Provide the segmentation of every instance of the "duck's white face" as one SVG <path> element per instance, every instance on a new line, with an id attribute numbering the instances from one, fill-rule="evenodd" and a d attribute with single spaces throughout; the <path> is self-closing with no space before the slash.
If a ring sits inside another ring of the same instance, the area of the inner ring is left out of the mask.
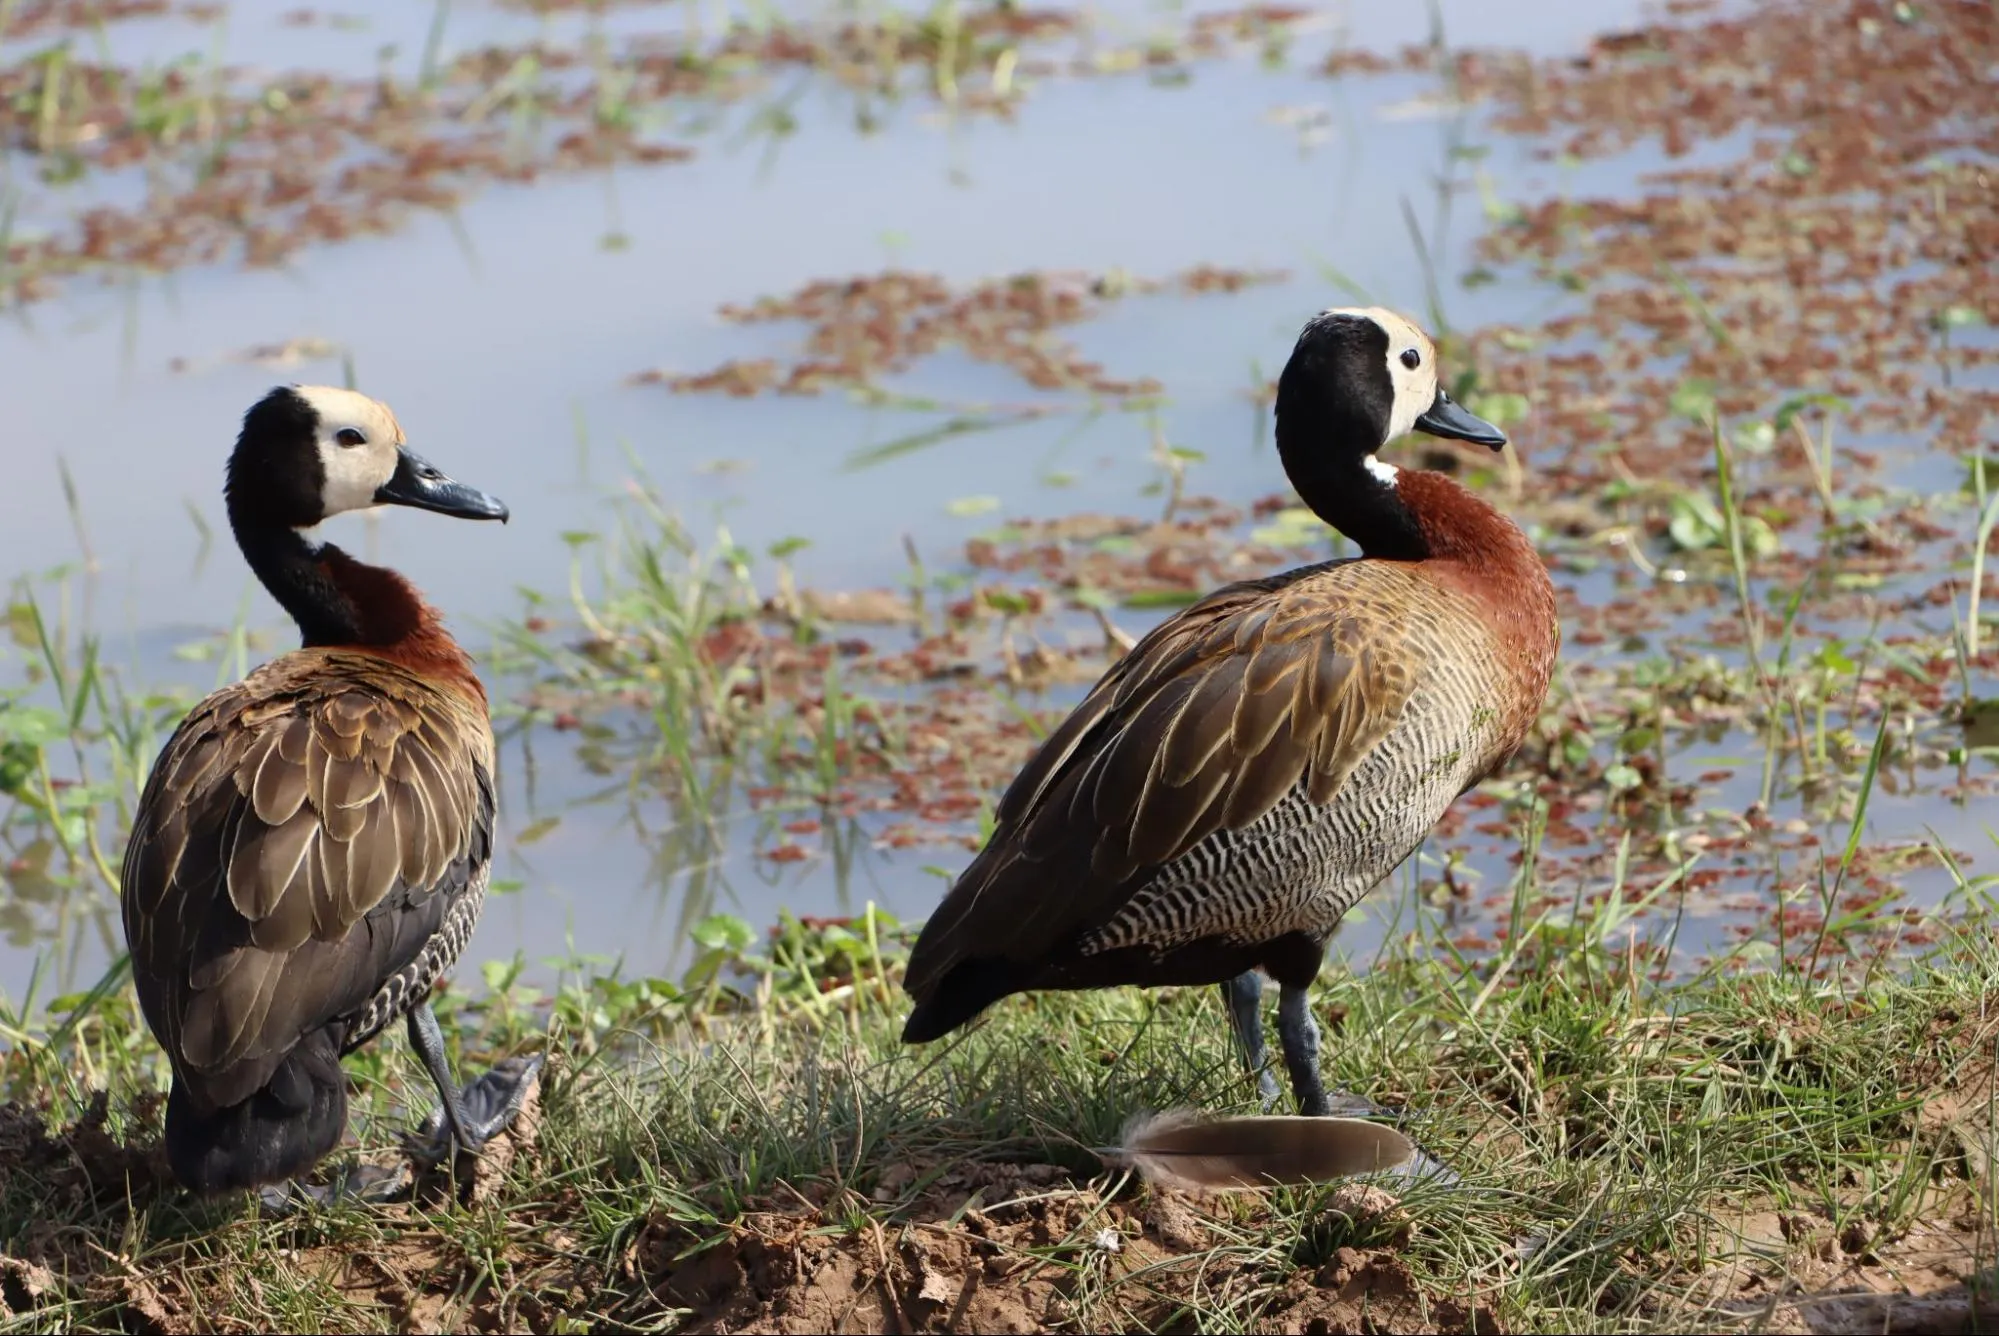
<path id="1" fill-rule="evenodd" d="M 298 386 L 294 392 L 314 410 L 318 420 L 314 439 L 325 476 L 321 495 L 324 517 L 379 505 L 378 493 L 397 472 L 399 451 L 405 442 L 404 433 L 387 405 L 350 389 L 322 386 Z"/>
<path id="2" fill-rule="evenodd" d="M 1426 334 L 1407 318 L 1387 308 L 1371 307 L 1367 308 L 1336 308 L 1322 314 L 1326 316 L 1345 316 L 1368 320 L 1383 330 L 1387 337 L 1385 367 L 1393 392 L 1391 414 L 1384 445 L 1412 431 L 1418 419 L 1430 410 L 1437 396 L 1436 349 Z"/>
<path id="3" fill-rule="evenodd" d="M 1413 430 L 1418 419 L 1431 410 L 1436 400 L 1438 386 L 1435 348 L 1424 332 L 1407 319 L 1391 311 L 1375 307 L 1367 312 L 1388 334 L 1387 369 L 1394 388 L 1394 399 L 1387 441 L 1393 441 Z"/>

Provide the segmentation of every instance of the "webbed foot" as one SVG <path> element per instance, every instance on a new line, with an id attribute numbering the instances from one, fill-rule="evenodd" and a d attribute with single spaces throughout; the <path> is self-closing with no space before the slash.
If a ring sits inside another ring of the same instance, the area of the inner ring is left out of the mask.
<path id="1" fill-rule="evenodd" d="M 263 1187 L 256 1193 L 263 1214 L 275 1218 L 283 1218 L 305 1210 L 325 1209 L 346 1203 L 377 1204 L 393 1199 L 409 1186 L 412 1176 L 408 1161 L 399 1160 L 387 1165 L 357 1162 L 347 1165 L 324 1186 L 293 1180 Z"/>
<path id="2" fill-rule="evenodd" d="M 434 1165 L 445 1161 L 455 1148 L 473 1154 L 512 1123 L 536 1086 L 545 1056 L 537 1053 L 506 1058 L 456 1093 L 457 1114 L 455 1135 L 446 1103 L 439 1104 L 409 1138 L 410 1155 L 425 1164 Z"/>

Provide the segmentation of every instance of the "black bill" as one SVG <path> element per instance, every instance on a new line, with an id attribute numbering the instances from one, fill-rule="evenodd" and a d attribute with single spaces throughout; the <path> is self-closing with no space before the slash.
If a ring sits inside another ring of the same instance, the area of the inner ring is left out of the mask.
<path id="1" fill-rule="evenodd" d="M 506 505 L 495 497 L 454 480 L 405 446 L 398 450 L 397 468 L 391 478 L 376 491 L 376 503 L 408 506 L 462 518 L 508 520 L 510 513 Z"/>
<path id="2" fill-rule="evenodd" d="M 1507 438 L 1497 427 L 1473 414 L 1450 399 L 1447 393 L 1440 388 L 1430 409 L 1414 422 L 1415 429 L 1437 437 L 1463 440 L 1486 446 L 1496 451 L 1507 443 Z"/>

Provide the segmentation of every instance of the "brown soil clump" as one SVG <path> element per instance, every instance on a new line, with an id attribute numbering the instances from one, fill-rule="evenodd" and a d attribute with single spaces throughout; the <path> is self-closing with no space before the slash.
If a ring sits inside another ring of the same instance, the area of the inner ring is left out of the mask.
<path id="1" fill-rule="evenodd" d="M 973 1165 L 949 1171 L 906 1210 L 854 1233 L 826 1233 L 824 1208 L 746 1215 L 720 1241 L 697 1240 L 678 1223 L 649 1221 L 627 1256 L 627 1265 L 666 1306 L 688 1309 L 687 1332 L 921 1332 L 1008 1333 L 1074 1329 L 1170 1329 L 1197 1290 L 1210 1302 L 1226 1293 L 1261 1311 L 1258 1330 L 1339 1333 L 1500 1331 L 1492 1312 L 1428 1291 L 1393 1250 L 1340 1248 L 1323 1267 L 1303 1268 L 1281 1252 L 1226 1249 L 1200 1219 L 1210 1204 L 1168 1193 L 1108 1199 L 1051 1165 Z"/>

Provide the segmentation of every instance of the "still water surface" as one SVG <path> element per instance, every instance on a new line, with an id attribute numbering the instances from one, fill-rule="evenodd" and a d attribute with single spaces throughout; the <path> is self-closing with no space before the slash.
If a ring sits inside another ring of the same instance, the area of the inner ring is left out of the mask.
<path id="1" fill-rule="evenodd" d="M 1164 276 L 1198 263 L 1287 269 L 1290 280 L 1226 296 L 1131 298 L 1073 336 L 1114 375 L 1154 375 L 1167 386 L 1166 435 L 1204 452 L 1189 489 L 1239 500 L 1277 490 L 1282 479 L 1244 391 L 1280 365 L 1304 316 L 1344 299 L 1320 268 L 1332 264 L 1385 303 L 1420 310 L 1423 287 L 1400 206 L 1406 196 L 1427 221 L 1446 156 L 1446 120 L 1411 103 L 1436 92 L 1432 79 L 1400 75 L 1329 80 L 1310 72 L 1330 35 L 1275 70 L 1248 59 L 1204 63 L 1180 86 L 1130 77 L 1050 83 L 1031 92 L 1012 123 L 951 120 L 905 105 L 875 135 L 856 134 L 844 94 L 812 89 L 794 105 L 799 130 L 779 144 L 709 136 L 688 163 L 484 190 L 456 221 L 424 214 L 398 235 L 304 252 L 284 271 L 213 267 L 109 291 L 82 283 L 0 325 L 6 476 L 0 487 L 0 572 L 27 573 L 78 560 L 81 543 L 61 498 L 57 459 L 73 471 L 94 568 L 80 610 L 134 680 L 207 688 L 216 671 L 173 650 L 230 624 L 246 604 L 266 655 L 288 644 L 289 630 L 227 543 L 219 496 L 222 465 L 242 410 L 277 380 L 340 380 L 338 361 L 280 370 L 229 360 L 235 350 L 312 335 L 349 348 L 360 386 L 393 404 L 415 445 L 443 468 L 509 501 L 510 527 L 455 525 L 410 512 L 335 522 L 327 536 L 409 573 L 476 649 L 530 588 L 561 596 L 569 564 L 563 532 L 601 528 L 630 453 L 701 535 L 721 520 L 753 551 L 792 535 L 811 540 L 802 575 L 826 589 L 892 584 L 904 573 L 903 534 L 927 552 L 951 553 L 982 523 L 946 509 L 967 493 L 996 496 L 1007 515 L 1129 509 L 1150 472 L 1151 427 L 1137 416 L 1064 417 L 961 438 L 869 471 L 841 467 L 853 450 L 921 428 L 924 417 L 825 398 L 733 400 L 624 384 L 647 366 L 692 372 L 736 356 L 785 352 L 796 327 L 724 325 L 718 306 L 894 264 L 963 281 L 1040 267 Z M 513 831 L 552 814 L 563 818 L 529 849 L 505 848 L 500 874 L 525 888 L 494 900 L 467 959 L 593 952 L 641 973 L 669 972 L 684 955 L 689 913 L 840 913 L 870 899 L 919 917 L 938 894 L 937 851 L 874 852 L 775 869 L 733 849 L 717 867 L 679 866 L 649 828 L 667 818 L 621 798 L 579 803 L 606 783 L 584 773 L 567 738 L 537 737 L 530 792 L 518 740 L 507 749 L 504 812 Z M 387 43 L 412 62 L 430 23 L 429 7 L 375 0 L 355 30 L 283 27 L 265 6 L 236 5 L 219 31 L 148 22 L 110 31 L 120 57 L 166 59 L 191 51 L 263 67 L 366 71 Z M 1450 41 L 1561 52 L 1641 15 L 1634 3 L 1555 7 L 1536 0 L 1443 0 Z M 115 914 L 64 934 L 0 942 L 0 990 L 17 997 L 39 954 L 67 986 L 91 981 L 116 946 Z M 1645 157 L 1557 172 L 1499 141 L 1483 163 L 1500 195 L 1615 188 Z M 1006 373 L 947 356 L 913 372 L 908 387 L 956 400 L 1020 398 Z M 463 4 L 450 10 L 445 50 L 582 26 Z M 1385 51 L 1427 36 L 1425 6 L 1354 4 L 1340 40 Z M 1504 284 L 1450 295 L 1453 319 L 1471 325 L 1549 298 Z M 684 27 L 680 7 L 632 6 L 596 23 L 611 36 Z M 1331 137 L 1308 147 L 1272 113 L 1311 104 L 1328 109 Z M 1443 247 L 1443 273 L 1461 270 L 1479 202 L 1467 191 Z M 1131 3 L 1102 12 L 1128 32 L 1167 18 Z M 189 506 L 214 532 L 205 549 Z"/>

